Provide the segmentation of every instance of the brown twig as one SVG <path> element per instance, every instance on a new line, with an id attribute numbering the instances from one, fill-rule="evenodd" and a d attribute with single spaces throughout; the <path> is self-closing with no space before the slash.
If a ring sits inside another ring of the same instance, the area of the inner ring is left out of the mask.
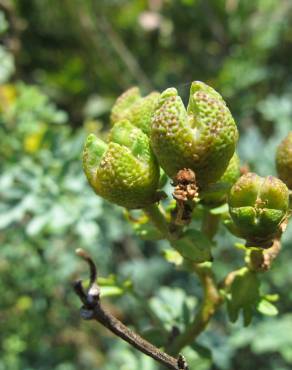
<path id="1" fill-rule="evenodd" d="M 90 283 L 88 291 L 84 290 L 81 279 L 74 283 L 74 288 L 75 292 L 78 296 L 83 304 L 81 311 L 81 317 L 86 320 L 95 320 L 97 321 L 108 329 L 113 333 L 143 353 L 149 356 L 169 369 L 176 370 L 188 370 L 188 366 L 183 356 L 179 355 L 177 359 L 162 351 L 131 330 L 109 312 L 102 307 L 100 300 L 100 289 L 96 282 L 97 272 L 95 264 L 89 255 L 83 249 L 79 249 L 75 252 L 88 263 L 90 274 Z"/>
<path id="2" fill-rule="evenodd" d="M 225 277 L 220 283 L 219 281 L 218 288 L 219 290 L 223 290 L 223 289 L 227 291 L 232 284 L 234 280 L 238 273 L 241 269 L 237 269 L 239 270 L 234 270 L 228 273 Z"/>

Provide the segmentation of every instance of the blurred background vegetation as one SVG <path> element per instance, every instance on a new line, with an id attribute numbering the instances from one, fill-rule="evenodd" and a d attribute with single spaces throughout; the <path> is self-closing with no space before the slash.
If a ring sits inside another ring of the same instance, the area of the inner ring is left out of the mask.
<path id="1" fill-rule="evenodd" d="M 276 146 L 292 127 L 292 80 L 291 76 L 292 38 L 292 2 L 288 0 L 37 0 L 0 0 L 0 245 L 0 370 L 138 370 L 156 370 L 153 361 L 138 353 L 100 327 L 81 321 L 78 314 L 79 302 L 72 293 L 71 282 L 86 273 L 84 265 L 75 257 L 74 250 L 81 246 L 90 251 L 98 263 L 106 304 L 118 317 L 157 344 L 173 326 L 184 327 L 193 312 L 201 293 L 196 278 L 176 270 L 161 256 L 166 244 L 141 241 L 128 226 L 121 209 L 108 204 L 93 194 L 86 182 L 82 171 L 80 156 L 84 139 L 88 132 L 106 132 L 111 104 L 122 91 L 136 84 L 146 93 L 153 89 L 161 90 L 174 85 L 186 99 L 191 80 L 203 80 L 219 90 L 228 102 L 239 126 L 241 134 L 239 152 L 242 162 L 261 175 L 275 174 L 274 155 Z M 231 370 L 236 369 L 287 370 L 292 368 L 292 268 L 292 229 L 290 225 L 284 237 L 283 249 L 271 272 L 262 276 L 264 290 L 279 294 L 278 317 L 258 316 L 247 329 L 240 323 L 230 325 L 222 309 L 196 344 L 185 351 L 192 370 Z M 217 239 L 215 267 L 218 276 L 242 264 L 242 253 L 233 247 L 234 240 L 222 229 Z"/>

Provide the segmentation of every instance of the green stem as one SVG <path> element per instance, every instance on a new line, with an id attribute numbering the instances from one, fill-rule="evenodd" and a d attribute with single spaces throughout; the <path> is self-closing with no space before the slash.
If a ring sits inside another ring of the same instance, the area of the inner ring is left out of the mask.
<path id="1" fill-rule="evenodd" d="M 200 308 L 193 321 L 188 325 L 187 329 L 174 340 L 167 350 L 170 354 L 178 354 L 181 350 L 183 348 L 193 342 L 195 339 L 206 327 L 211 318 L 222 302 L 222 300 L 213 275 L 210 264 L 195 264 L 191 263 L 192 270 L 197 273 L 203 287 L 203 291 L 204 297 Z M 144 211 L 155 226 L 172 245 L 176 238 L 169 230 L 168 224 L 163 214 L 157 205 L 155 204 L 144 209 Z M 212 217 L 207 217 L 208 222 L 214 221 L 214 225 L 209 227 L 208 230 L 212 230 L 212 234 L 215 229 L 215 219 Z M 211 231 L 209 231 L 209 237 L 211 237 Z M 205 226 L 207 229 L 207 220 Z"/>
<path id="2" fill-rule="evenodd" d="M 146 214 L 154 225 L 161 233 L 165 238 L 166 239 L 170 241 L 170 242 L 174 240 L 169 230 L 168 224 L 166 220 L 164 215 L 157 204 L 153 204 L 143 209 Z"/>
<path id="3" fill-rule="evenodd" d="M 196 338 L 206 327 L 212 317 L 221 304 L 223 302 L 219 292 L 211 270 L 211 267 L 207 267 L 203 265 L 195 265 L 194 270 L 197 274 L 202 284 L 204 297 L 200 308 L 194 319 L 188 326 L 185 331 L 176 338 L 168 350 L 168 353 L 173 354 L 179 353 L 184 347 L 192 343 Z"/>
<path id="4" fill-rule="evenodd" d="M 212 241 L 218 229 L 220 219 L 220 215 L 215 215 L 210 212 L 209 209 L 205 209 L 202 225 L 201 231 Z"/>

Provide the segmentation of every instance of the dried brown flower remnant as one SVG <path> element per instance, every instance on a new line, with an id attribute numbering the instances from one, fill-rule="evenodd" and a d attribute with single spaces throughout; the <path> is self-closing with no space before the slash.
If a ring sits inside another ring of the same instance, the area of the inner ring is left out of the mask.
<path id="1" fill-rule="evenodd" d="M 190 223 L 193 207 L 193 202 L 198 196 L 198 187 L 196 183 L 196 177 L 194 172 L 190 169 L 185 168 L 180 170 L 175 177 L 172 185 L 176 187 L 175 188 L 173 194 L 174 199 L 177 201 L 177 205 L 172 215 L 173 223 L 177 225 L 185 225 Z"/>
<path id="2" fill-rule="evenodd" d="M 195 173 L 190 169 L 185 169 L 187 168 L 180 170 L 177 174 L 173 182 L 173 184 L 175 187 L 173 194 L 174 199 L 185 202 L 189 200 L 192 200 L 198 196 L 198 188 L 196 184 L 196 178 Z"/>

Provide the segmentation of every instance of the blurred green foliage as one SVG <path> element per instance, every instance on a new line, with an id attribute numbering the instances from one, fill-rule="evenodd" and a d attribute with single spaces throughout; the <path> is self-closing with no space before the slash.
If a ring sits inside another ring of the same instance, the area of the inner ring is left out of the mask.
<path id="1" fill-rule="evenodd" d="M 146 93 L 153 87 L 160 90 L 173 85 L 186 97 L 191 80 L 203 80 L 215 87 L 225 97 L 237 120 L 241 133 L 239 152 L 242 164 L 247 164 L 261 175 L 275 174 L 274 156 L 277 144 L 292 128 L 292 83 L 290 69 L 292 30 L 292 3 L 288 0 L 148 0 L 63 0 L 17 0 L 0 2 L 0 31 L 3 41 L 0 47 L 0 227 L 0 297 L 0 370 L 75 370 L 79 369 L 132 370 L 153 370 L 157 368 L 151 360 L 133 350 L 99 326 L 81 322 L 78 315 L 79 302 L 72 294 L 71 282 L 86 270 L 73 254 L 76 247 L 83 247 L 92 253 L 100 268 L 101 283 L 106 302 L 116 315 L 158 345 L 166 331 L 175 325 L 181 328 L 189 322 L 201 293 L 197 281 L 166 262 L 161 253 L 165 246 L 162 242 L 143 242 L 129 231 L 120 209 L 104 202 L 89 189 L 82 171 L 80 157 L 84 139 L 88 132 L 97 132 L 107 126 L 109 109 L 114 98 L 131 84 L 138 84 Z M 271 272 L 262 276 L 264 291 L 278 293 L 281 299 L 276 304 L 280 314 L 275 317 L 258 316 L 252 326 L 243 329 L 242 323 L 229 324 L 223 313 L 219 313 L 195 345 L 185 350 L 191 368 L 202 370 L 232 369 L 289 370 L 292 365 L 291 334 L 292 274 L 290 266 L 292 230 L 291 224 L 284 236 L 283 249 Z M 216 271 L 219 279 L 232 267 L 240 267 L 240 251 L 232 247 L 235 241 L 222 229 L 217 239 Z"/>

